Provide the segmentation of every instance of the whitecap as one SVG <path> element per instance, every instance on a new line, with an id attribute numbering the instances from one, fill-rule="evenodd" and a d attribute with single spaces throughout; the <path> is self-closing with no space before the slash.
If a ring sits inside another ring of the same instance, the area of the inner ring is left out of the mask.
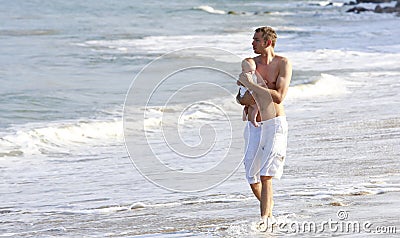
<path id="1" fill-rule="evenodd" d="M 328 74 L 321 74 L 319 78 L 314 81 L 293 86 L 289 87 L 287 98 L 289 100 L 301 98 L 308 98 L 322 96 L 336 96 L 341 95 L 347 93 L 346 83 L 344 79 Z"/>
<path id="2" fill-rule="evenodd" d="M 226 12 L 222 10 L 214 9 L 213 7 L 206 5 L 201 5 L 203 6 L 194 7 L 193 10 L 200 10 L 208 13 L 215 14 L 226 14 Z"/>
<path id="3" fill-rule="evenodd" d="M 94 120 L 72 121 L 59 121 L 43 124 L 27 124 L 10 128 L 9 132 L 0 135 L 0 156 L 5 157 L 27 156 L 28 155 L 57 153 L 58 154 L 69 154 L 71 148 L 76 147 L 96 144 L 99 140 L 106 144 L 108 141 L 114 143 L 117 141 L 122 143 L 123 136 L 122 125 L 122 120 L 118 119 L 110 120 Z"/>

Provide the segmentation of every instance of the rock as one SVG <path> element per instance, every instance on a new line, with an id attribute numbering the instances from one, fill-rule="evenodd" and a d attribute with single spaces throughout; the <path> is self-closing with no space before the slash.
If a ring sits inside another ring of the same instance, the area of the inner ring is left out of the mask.
<path id="1" fill-rule="evenodd" d="M 385 7 L 383 8 L 379 5 L 376 6 L 374 10 L 375 13 L 396 13 L 396 12 L 400 14 L 400 0 L 398 0 L 396 6 L 394 7 Z"/>
<path id="2" fill-rule="evenodd" d="M 226 13 L 229 15 L 245 15 L 249 13 L 243 12 L 238 12 L 231 10 Z"/>
<path id="3" fill-rule="evenodd" d="M 375 13 L 383 13 L 383 10 L 381 6 L 379 5 L 377 5 L 374 10 Z"/>
<path id="4" fill-rule="evenodd" d="M 333 2 L 329 2 L 324 5 L 324 3 L 309 3 L 310 6 L 333 6 Z"/>
<path id="5" fill-rule="evenodd" d="M 350 3 L 344 3 L 344 5 L 357 5 L 357 3 L 353 1 L 348 2 Z"/>
<path id="6" fill-rule="evenodd" d="M 354 12 L 358 14 L 358 13 L 368 11 L 373 11 L 373 10 L 362 7 L 354 7 L 350 9 L 345 12 Z"/>
<path id="7" fill-rule="evenodd" d="M 372 11 L 376 13 L 398 13 L 398 16 L 400 16 L 400 0 L 396 0 L 397 2 L 395 6 L 396 7 L 382 7 L 379 5 L 376 6 L 375 9 L 369 9 L 362 7 L 354 7 L 346 11 L 347 12 L 351 12 L 358 13 L 368 11 Z M 353 2 L 353 1 L 344 5 L 352 5 L 362 3 L 382 3 L 391 2 L 395 0 L 357 0 L 357 3 Z"/>
<path id="8" fill-rule="evenodd" d="M 271 12 L 269 11 L 262 11 L 264 12 L 260 11 L 258 11 L 254 13 L 254 15 L 258 15 L 271 14 Z"/>
<path id="9" fill-rule="evenodd" d="M 385 7 L 383 8 L 378 5 L 375 9 L 374 12 L 377 13 L 400 13 L 400 8 L 392 7 Z"/>

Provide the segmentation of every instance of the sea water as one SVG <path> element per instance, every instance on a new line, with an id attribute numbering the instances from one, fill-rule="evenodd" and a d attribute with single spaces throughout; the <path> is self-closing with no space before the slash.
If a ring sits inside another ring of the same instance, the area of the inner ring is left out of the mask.
<path id="1" fill-rule="evenodd" d="M 370 222 L 374 226 L 400 226 L 398 219 L 399 170 L 400 104 L 400 42 L 399 17 L 394 14 L 345 13 L 351 6 L 344 5 L 344 1 L 262 1 L 86 1 L 1 1 L 0 53 L 0 179 L 0 236 L 9 237 L 265 237 L 253 229 L 259 217 L 259 206 L 247 184 L 241 163 L 244 147 L 241 108 L 235 101 L 237 89 L 235 78 L 240 71 L 240 59 L 254 56 L 251 45 L 254 28 L 264 25 L 273 26 L 279 33 L 275 53 L 288 57 L 293 64 L 293 77 L 285 103 L 289 130 L 288 152 L 283 178 L 274 182 L 275 216 L 281 224 L 305 221 L 320 223 L 332 219 L 338 222 L 339 214 L 347 214 L 346 221 Z M 146 77 L 159 85 L 151 89 L 145 81 L 135 85 L 141 75 L 160 77 L 160 72 L 173 73 L 164 78 Z M 203 64 L 208 67 L 170 72 L 172 65 Z M 271 236 L 297 232 L 306 237 L 311 233 L 287 229 L 283 226 Z M 147 163 L 158 158 L 174 175 Z M 185 156 L 173 149 L 180 144 L 178 136 L 184 141 Z M 150 71 L 144 70 L 155 61 L 160 63 Z M 170 145 L 166 139 L 171 134 L 177 133 Z M 318 235 L 339 233 L 328 229 Z M 151 99 L 145 106 L 140 99 Z M 376 4 L 365 4 L 364 7 L 374 8 Z M 134 127 L 125 127 L 135 121 Z M 206 170 L 206 176 L 197 176 Z M 137 94 L 128 93 L 137 90 Z"/>

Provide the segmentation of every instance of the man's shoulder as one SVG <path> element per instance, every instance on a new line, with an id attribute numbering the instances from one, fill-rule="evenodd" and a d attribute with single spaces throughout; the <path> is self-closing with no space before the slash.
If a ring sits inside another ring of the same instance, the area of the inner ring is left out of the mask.
<path id="1" fill-rule="evenodd" d="M 290 63 L 289 59 L 283 56 L 279 55 L 275 55 L 275 58 L 282 64 L 286 64 Z"/>

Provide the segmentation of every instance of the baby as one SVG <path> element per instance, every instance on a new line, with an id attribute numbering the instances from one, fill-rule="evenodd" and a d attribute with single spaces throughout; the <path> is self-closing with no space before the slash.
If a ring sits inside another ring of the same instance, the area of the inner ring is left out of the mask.
<path id="1" fill-rule="evenodd" d="M 242 71 L 245 73 L 250 73 L 252 77 L 254 83 L 266 87 L 266 85 L 262 78 L 258 79 L 256 75 L 256 65 L 255 61 L 251 58 L 247 58 L 242 61 L 241 67 L 242 65 Z M 243 111 L 243 121 L 246 121 L 247 118 L 255 127 L 259 126 L 256 120 L 258 111 L 258 108 L 256 103 L 253 98 L 251 105 L 245 105 L 245 107 Z M 240 85 L 239 90 L 239 92 L 237 96 L 238 101 L 242 98 L 243 98 L 246 93 L 250 93 L 251 95 L 251 91 L 249 91 L 242 85 Z"/>

